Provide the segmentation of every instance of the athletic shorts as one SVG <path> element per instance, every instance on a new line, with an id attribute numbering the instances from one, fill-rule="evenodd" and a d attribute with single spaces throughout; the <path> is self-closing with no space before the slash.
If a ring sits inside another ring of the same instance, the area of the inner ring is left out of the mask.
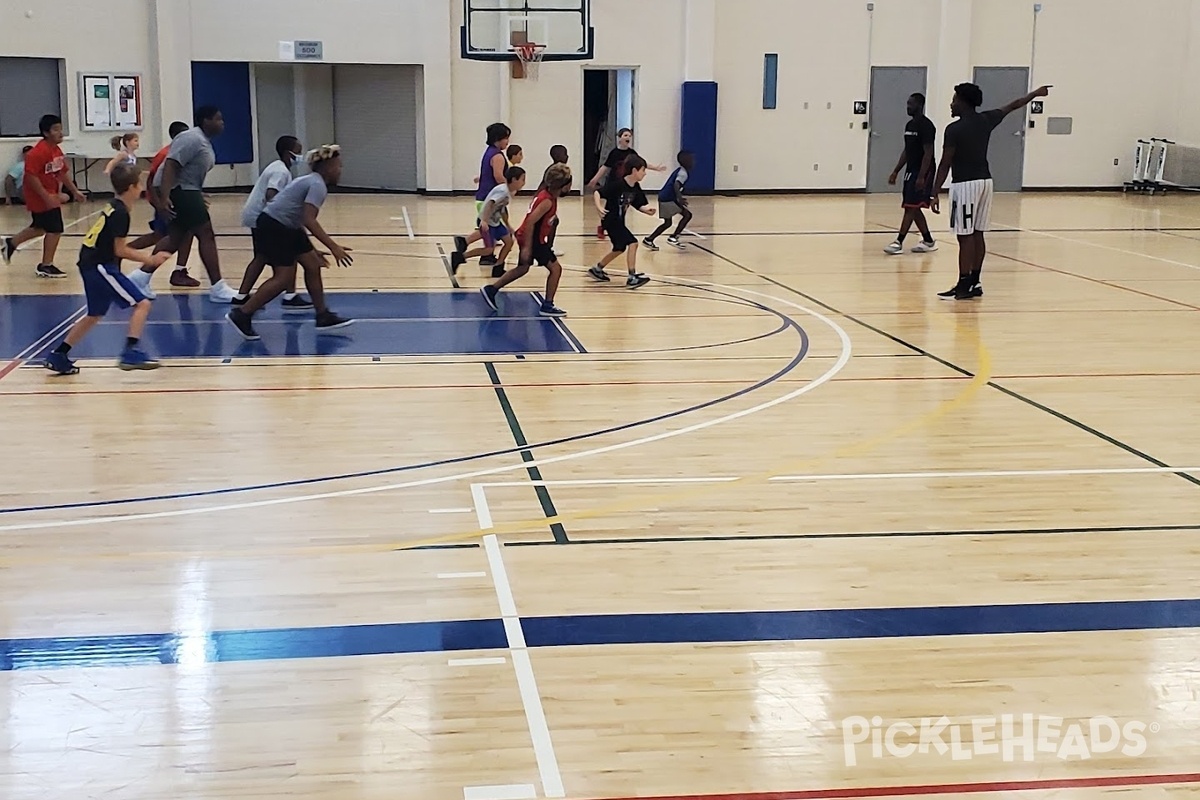
<path id="1" fill-rule="evenodd" d="M 43 212 L 31 212 L 31 227 L 41 230 L 49 234 L 60 234 L 64 232 L 64 225 L 61 208 L 56 208 Z"/>
<path id="2" fill-rule="evenodd" d="M 637 237 L 628 229 L 623 220 L 615 219 L 611 220 L 606 218 L 602 224 L 609 237 L 613 252 L 624 252 L 629 246 L 637 243 Z"/>
<path id="3" fill-rule="evenodd" d="M 984 179 L 950 184 L 950 202 L 951 206 L 950 221 L 952 232 L 959 237 L 988 231 L 993 191 L 993 179 Z"/>
<path id="4" fill-rule="evenodd" d="M 310 240 L 304 229 L 289 228 L 264 212 L 258 218 L 252 232 L 252 239 L 255 256 L 263 259 L 267 265 L 274 267 L 294 267 L 301 256 L 314 250 Z"/>
<path id="5" fill-rule="evenodd" d="M 170 196 L 175 212 L 175 216 L 171 226 L 186 232 L 194 232 L 210 222 L 210 217 L 203 193 L 197 190 L 187 190 L 176 187 L 172 191 Z"/>
<path id="6" fill-rule="evenodd" d="M 485 247 L 493 248 L 510 233 L 507 227 L 503 225 L 497 226 L 489 226 L 485 235 L 482 236 L 482 240 Z"/>
<path id="7" fill-rule="evenodd" d="M 932 196 L 932 175 L 927 181 L 925 187 L 921 190 L 917 190 L 917 173 L 910 173 L 905 176 L 903 184 L 902 205 L 904 209 L 926 209 L 930 207 Z"/>
<path id="8" fill-rule="evenodd" d="M 119 308 L 127 308 L 147 298 L 120 270 L 116 264 L 106 264 L 98 267 L 84 266 L 79 267 L 84 286 L 88 316 L 97 317 L 104 316 L 112 304 L 116 304 Z"/>
<path id="9" fill-rule="evenodd" d="M 557 258 L 552 249 L 548 243 L 536 243 L 532 246 L 531 257 L 531 263 L 535 263 L 542 267 L 546 267 L 555 262 Z"/>
<path id="10" fill-rule="evenodd" d="M 674 217 L 683 213 L 683 208 L 673 201 L 661 201 L 659 205 L 659 216 L 663 221 L 668 222 L 672 221 Z"/>
<path id="11" fill-rule="evenodd" d="M 154 216 L 150 224 L 151 231 L 162 236 L 166 236 L 169 232 L 170 225 L 171 221 L 164 213 L 156 209 Z"/>

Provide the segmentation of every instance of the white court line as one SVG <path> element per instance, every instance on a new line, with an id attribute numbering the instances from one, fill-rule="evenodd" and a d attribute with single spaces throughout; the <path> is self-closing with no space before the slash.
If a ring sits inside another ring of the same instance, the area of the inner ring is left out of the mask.
<path id="1" fill-rule="evenodd" d="M 483 571 L 476 572 L 463 572 L 441 573 L 436 574 L 438 579 L 456 579 L 477 578 L 486 577 L 487 573 Z"/>
<path id="2" fill-rule="evenodd" d="M 938 478 L 1036 477 L 1097 475 L 1199 473 L 1200 467 L 1155 467 L 1151 468 L 1119 468 L 1019 470 L 965 471 L 890 473 L 865 473 L 775 476 L 767 480 L 774 482 L 842 481 L 865 480 L 892 480 Z"/>
<path id="3" fill-rule="evenodd" d="M 499 785 L 464 787 L 464 800 L 531 800 L 537 797 L 535 787 L 530 784 L 510 784 L 506 785 Z"/>
<path id="4" fill-rule="evenodd" d="M 1096 243 L 1080 239 L 1076 239 L 1042 231 L 1020 229 L 1024 233 L 1031 233 L 1059 240 L 1138 257 L 1154 260 L 1195 270 L 1200 270 L 1200 265 L 1196 265 L 1111 246 Z"/>
<path id="5" fill-rule="evenodd" d="M 458 666 L 474 666 L 497 665 L 506 663 L 506 659 L 502 657 L 481 657 L 479 658 L 457 658 L 448 660 L 448 665 L 453 667 Z"/>
<path id="6" fill-rule="evenodd" d="M 403 219 L 407 229 L 409 239 L 411 240 L 415 239 L 415 235 L 407 207 L 403 205 L 402 209 Z"/>
<path id="7" fill-rule="evenodd" d="M 576 354 L 581 354 L 582 352 L 575 340 L 569 333 L 565 326 L 563 319 L 556 317 L 550 317 L 555 327 L 566 340 Z M 540 305 L 544 303 L 544 296 L 539 292 L 529 292 L 535 301 Z"/>
<path id="8" fill-rule="evenodd" d="M 468 507 L 459 508 L 441 508 L 429 509 L 428 513 L 435 514 L 451 514 L 472 513 L 475 509 Z"/>
<path id="9" fill-rule="evenodd" d="M 479 528 L 483 531 L 493 527 L 493 523 L 483 486 L 480 484 L 472 484 L 470 488 L 477 516 Z"/>
<path id="10" fill-rule="evenodd" d="M 29 358 L 37 353 L 40 349 L 72 326 L 82 315 L 86 310 L 86 305 L 75 310 L 32 343 L 20 351 L 15 357 L 4 364 L 0 364 L 0 367 L 8 367 L 14 364 L 24 364 Z"/>
<path id="11" fill-rule="evenodd" d="M 565 797 L 565 790 L 538 688 L 502 556 L 502 552 L 495 533 L 483 536 L 483 543 L 490 567 L 494 585 L 506 632 L 510 652 L 545 797 L 556 798 Z M 485 503 L 477 512 L 481 520 L 491 519 Z"/>
<path id="12" fill-rule="evenodd" d="M 731 292 L 764 298 L 802 311 L 832 329 L 840 341 L 841 351 L 838 357 L 826 371 L 810 382 L 780 396 L 723 416 L 623 442 L 531 461 L 443 476 L 352 489 L 340 490 L 262 500 L 152 512 L 92 517 L 0 526 L 0 532 L 97 525 L 110 523 L 181 517 L 380 493 L 466 480 L 581 459 L 640 446 L 681 436 L 724 424 L 753 415 L 795 399 L 819 388 L 830 381 L 846 367 L 852 357 L 852 347 L 849 335 L 842 327 L 825 315 L 790 300 L 745 288 L 670 276 L 661 276 L 666 279 L 678 281 L 683 285 L 715 287 Z"/>
<path id="13" fill-rule="evenodd" d="M 685 228 L 684 233 L 702 239 L 706 239 L 707 237 L 699 233 L 694 231 L 689 228 Z"/>

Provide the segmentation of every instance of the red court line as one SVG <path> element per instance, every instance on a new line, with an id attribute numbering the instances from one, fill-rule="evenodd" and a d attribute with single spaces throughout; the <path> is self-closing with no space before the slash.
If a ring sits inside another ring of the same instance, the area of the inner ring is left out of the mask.
<path id="1" fill-rule="evenodd" d="M 1022 791 L 1035 791 L 1055 789 L 1075 789 L 1200 783 L 1200 773 L 1113 776 L 996 782 L 826 789 L 776 792 L 693 795 L 678 795 L 636 798 L 611 798 L 607 800 L 835 800 L 843 798 L 882 798 L 927 795 L 977 794 Z"/>
<path id="2" fill-rule="evenodd" d="M 0 396 L 122 395 L 259 393 L 337 391 L 460 390 L 464 389 L 493 390 L 493 386 L 484 384 L 459 384 L 455 385 L 419 385 L 222 387 L 151 388 L 7 391 L 0 391 Z M 729 379 L 680 380 L 512 383 L 505 386 L 510 389 L 529 388 L 579 388 L 633 386 L 696 386 L 742 384 L 745 380 Z M 1200 372 L 1146 372 L 1142 373 L 1072 373 L 995 375 L 993 380 L 1108 378 L 1197 377 Z M 958 381 L 969 380 L 965 375 L 942 375 L 938 376 L 895 376 L 834 378 L 830 382 L 899 382 Z M 780 383 L 807 383 L 808 379 L 781 379 Z"/>

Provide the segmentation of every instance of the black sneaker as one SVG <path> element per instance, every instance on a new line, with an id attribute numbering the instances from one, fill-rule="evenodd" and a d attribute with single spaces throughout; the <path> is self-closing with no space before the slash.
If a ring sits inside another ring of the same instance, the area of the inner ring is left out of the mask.
<path id="1" fill-rule="evenodd" d="M 651 239 L 647 238 L 642 240 L 642 245 L 648 249 L 652 251 L 659 251 L 658 245 L 654 243 Z"/>
<path id="2" fill-rule="evenodd" d="M 610 276 L 606 273 L 604 269 L 597 264 L 588 270 L 588 274 L 597 281 L 603 282 L 607 282 L 611 280 Z"/>
<path id="3" fill-rule="evenodd" d="M 498 263 L 496 256 L 482 256 L 479 262 L 481 267 L 490 267 L 494 266 Z"/>
<path id="4" fill-rule="evenodd" d="M 466 237 L 460 236 L 454 236 L 453 239 L 455 247 L 455 251 L 460 254 L 466 252 L 468 245 Z"/>
<path id="5" fill-rule="evenodd" d="M 982 286 L 978 284 L 967 284 L 955 293 L 954 299 L 959 300 L 975 299 L 983 296 Z"/>
<path id="6" fill-rule="evenodd" d="M 281 301 L 281 305 L 284 311 L 302 311 L 311 310 L 314 306 L 313 302 L 308 297 L 298 294 L 290 298 L 286 298 Z"/>
<path id="7" fill-rule="evenodd" d="M 498 311 L 498 305 L 496 300 L 499 290 L 490 285 L 485 285 L 480 288 L 480 293 L 485 301 L 493 311 Z"/>
<path id="8" fill-rule="evenodd" d="M 317 315 L 316 320 L 317 333 L 343 328 L 353 324 L 354 320 L 341 317 L 332 311 L 327 311 Z"/>
<path id="9" fill-rule="evenodd" d="M 450 254 L 450 262 L 452 270 L 456 275 L 458 269 L 467 261 L 463 255 L 462 251 L 455 251 Z"/>
<path id="10" fill-rule="evenodd" d="M 235 327 L 245 340 L 250 341 L 257 341 L 261 338 L 253 328 L 252 325 L 251 316 L 237 308 L 233 308 L 227 313 L 225 318 Z"/>
<path id="11" fill-rule="evenodd" d="M 502 262 L 501 262 L 492 267 L 491 277 L 495 279 L 503 276 L 507 270 L 506 265 Z"/>
<path id="12" fill-rule="evenodd" d="M 230 304 L 234 306 L 240 306 L 245 304 L 249 299 L 249 294 L 244 296 L 236 296 L 230 300 Z"/>
<path id="13" fill-rule="evenodd" d="M 639 288 L 649 283 L 651 279 L 647 276 L 641 273 L 630 274 L 627 279 L 626 288 L 633 289 Z"/>
<path id="14" fill-rule="evenodd" d="M 555 318 L 567 316 L 567 312 L 556 306 L 548 301 L 542 303 L 539 309 L 539 315 L 547 317 L 555 317 Z"/>
<path id="15" fill-rule="evenodd" d="M 36 269 L 36 273 L 38 277 L 57 279 L 65 278 L 67 274 L 52 264 L 39 264 Z"/>
<path id="16" fill-rule="evenodd" d="M 937 298 L 945 300 L 954 300 L 961 290 L 968 285 L 965 279 L 961 279 L 952 287 L 945 291 L 937 293 Z"/>
<path id="17" fill-rule="evenodd" d="M 17 249 L 11 237 L 7 237 L 4 241 L 2 253 L 4 262 L 10 265 L 13 255 Z"/>
<path id="18" fill-rule="evenodd" d="M 673 236 L 669 236 L 667 239 L 668 244 L 678 249 L 682 250 L 686 249 L 686 245 L 682 242 L 679 237 Z"/>

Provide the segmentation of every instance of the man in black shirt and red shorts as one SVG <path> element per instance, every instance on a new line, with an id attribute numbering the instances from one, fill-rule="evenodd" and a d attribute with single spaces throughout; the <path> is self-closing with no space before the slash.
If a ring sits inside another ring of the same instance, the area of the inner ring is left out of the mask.
<path id="1" fill-rule="evenodd" d="M 943 153 L 933 191 L 932 209 L 936 214 L 939 210 L 938 194 L 952 170 L 953 178 L 950 188 L 951 212 L 950 224 L 959 241 L 959 278 L 954 288 L 937 294 L 940 298 L 964 300 L 981 297 L 983 293 L 980 277 L 986 250 L 984 235 L 988 228 L 993 189 L 993 183 L 988 160 L 988 149 L 992 132 L 1008 114 L 1025 106 L 1035 99 L 1049 95 L 1050 86 L 1043 86 L 1001 108 L 983 112 L 977 111 L 983 102 L 983 91 L 973 83 L 956 85 L 950 113 L 958 119 L 945 129 Z"/>
<path id="2" fill-rule="evenodd" d="M 934 154 L 936 126 L 925 114 L 926 97 L 920 93 L 914 93 L 907 99 L 907 112 L 911 118 L 905 129 L 904 147 L 896 167 L 889 177 L 889 184 L 896 184 L 901 169 L 905 169 L 902 205 L 904 209 L 904 217 L 896 240 L 885 248 L 885 253 L 897 255 L 902 253 L 904 240 L 915 221 L 923 239 L 911 250 L 915 253 L 935 252 L 937 248 L 922 210 L 931 206 L 931 192 L 936 165 Z"/>

